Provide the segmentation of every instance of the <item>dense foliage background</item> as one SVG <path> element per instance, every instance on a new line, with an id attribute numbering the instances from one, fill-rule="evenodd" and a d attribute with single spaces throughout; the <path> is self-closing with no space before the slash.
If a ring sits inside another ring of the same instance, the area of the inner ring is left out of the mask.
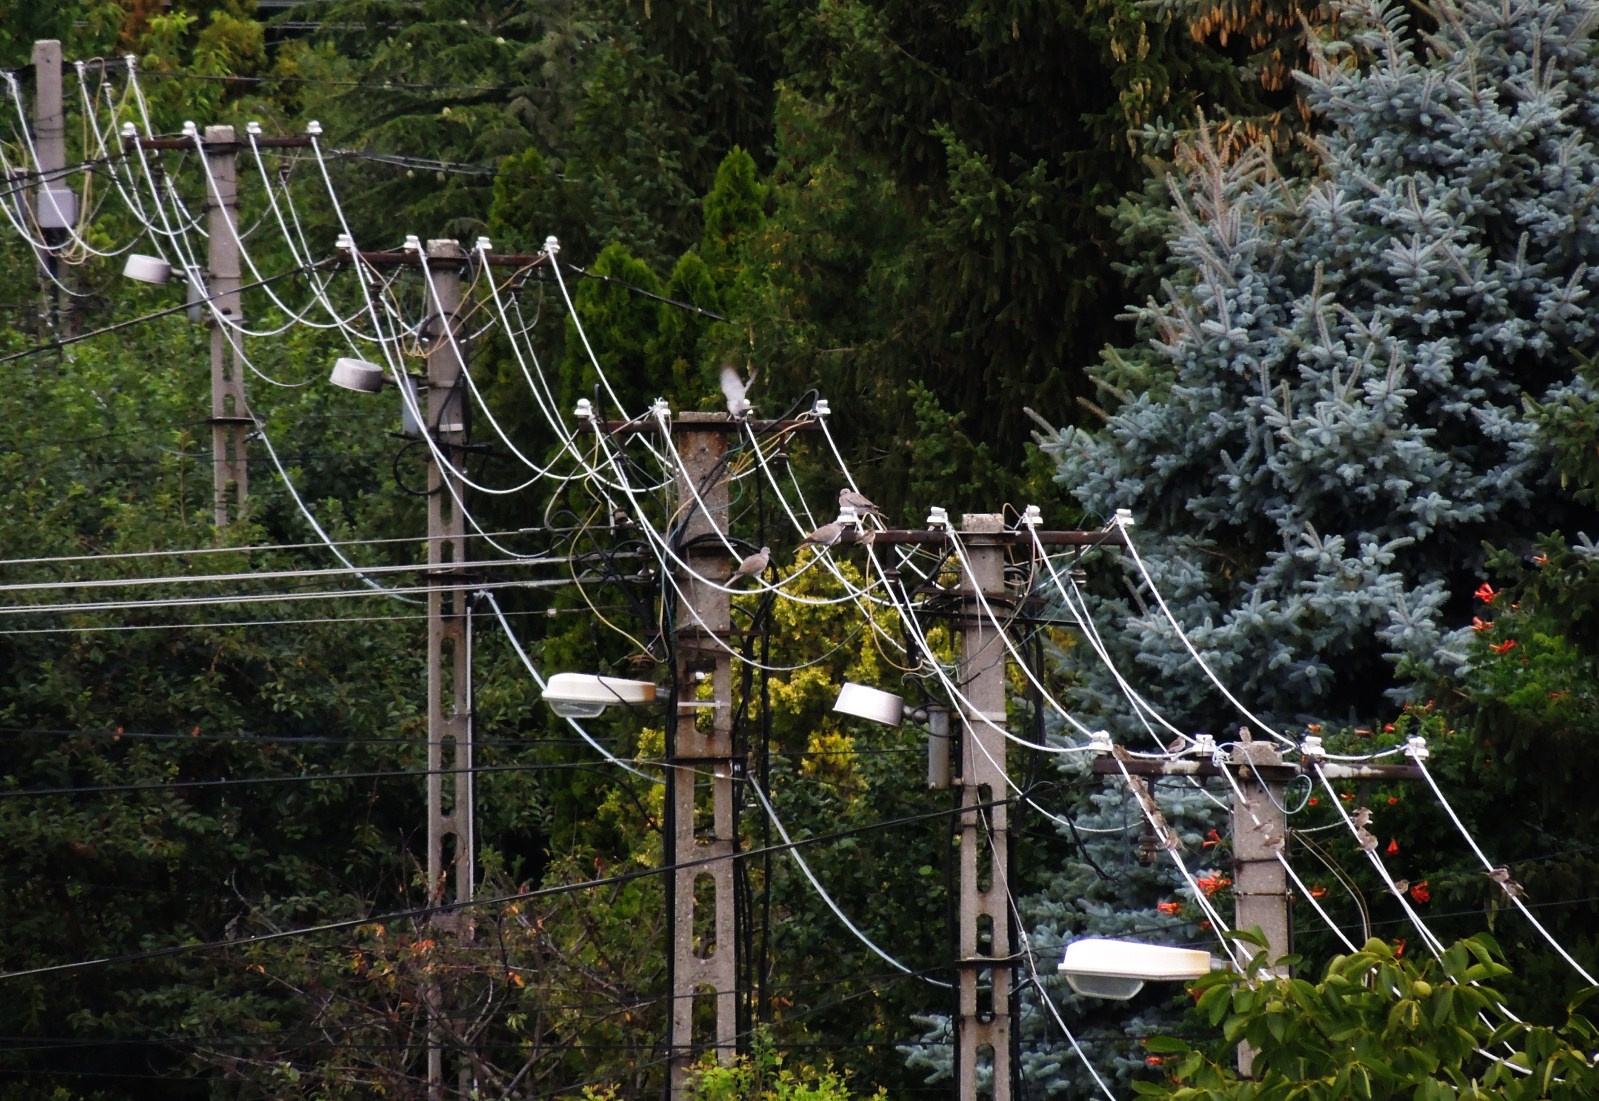
<path id="1" fill-rule="evenodd" d="M 1051 527 L 1098 526 L 1123 507 L 1136 513 L 1149 576 L 1107 556 L 1086 565 L 1111 650 L 1184 730 L 1224 733 L 1239 722 L 1153 603 L 1163 593 L 1209 667 L 1272 723 L 1361 752 L 1425 733 L 1455 812 L 1517 877 L 1548 927 L 1590 969 L 1599 953 L 1592 847 L 1598 483 L 1589 293 L 1599 277 L 1592 6 L 1582 2 L 1452 3 L 1421 13 L 1386 4 L 773 0 L 757 3 L 387 0 L 271 5 L 105 0 L 0 6 L 0 57 L 28 100 L 32 41 L 56 36 L 70 61 L 134 54 L 154 131 L 223 122 L 294 134 L 319 121 L 329 170 L 287 152 L 271 164 L 319 256 L 345 228 L 367 247 L 396 248 L 407 234 L 530 251 L 558 237 L 586 335 L 629 405 L 718 408 L 721 367 L 737 367 L 765 415 L 821 394 L 847 462 L 897 525 L 916 527 L 935 503 L 955 513 L 1043 505 Z M 425 524 L 418 448 L 394 436 L 396 410 L 323 384 L 336 342 L 303 325 L 251 342 L 253 413 L 251 504 L 241 523 L 212 526 L 207 331 L 167 311 L 183 292 L 122 281 L 119 257 L 80 252 L 58 289 L 17 232 L 0 238 L 0 354 L 12 375 L 0 395 L 0 920 L 0 1099 L 416 1096 L 429 984 L 473 1010 L 454 1024 L 486 1095 L 658 1094 L 664 1077 L 663 908 L 658 717 L 606 720 L 609 751 L 641 762 L 642 777 L 615 772 L 549 712 L 498 622 L 480 615 L 474 654 L 482 904 L 470 945 L 431 936 L 423 900 L 424 622 L 415 606 L 350 594 L 291 612 L 331 565 L 306 514 L 364 568 L 413 568 Z M 923 787 L 921 735 L 843 723 L 827 707 L 845 679 L 898 688 L 896 670 L 843 612 L 749 602 L 739 615 L 767 621 L 773 678 L 740 683 L 739 704 L 777 804 L 840 907 L 916 973 L 895 972 L 845 930 L 780 854 L 750 872 L 752 1057 L 703 1081 L 707 1096 L 872 1091 L 907 1097 L 948 1092 L 947 978 L 951 848 L 943 799 Z M 1167 1074 L 1145 1036 L 1221 1022 L 1219 993 L 1185 1026 L 1169 990 L 1113 1009 L 1065 993 L 1051 966 L 1061 942 L 1089 931 L 1204 942 L 1194 900 L 1140 853 L 1141 819 L 1126 793 L 1086 772 L 1017 754 L 1030 797 L 1070 826 L 1019 809 L 1016 894 L 1044 978 L 1023 996 L 1020 1063 L 1027 1096 L 1088 1096 L 1095 1088 L 1039 997 L 1052 996 L 1113 1085 Z M 1499 993 L 1539 1027 L 1563 1025 L 1573 975 L 1515 916 L 1428 790 L 1351 784 L 1444 936 L 1495 929 Z M 504 613 L 538 666 L 649 676 L 650 592 L 612 567 L 568 584 L 504 594 Z M 1383 965 L 1413 984 L 1392 895 L 1361 872 L 1354 842 L 1326 840 L 1331 808 L 1304 798 L 1292 819 L 1328 908 L 1365 951 L 1327 976 Z M 563 525 L 585 532 L 571 553 L 614 564 L 643 549 L 577 493 L 481 500 L 478 516 L 528 551 Z M 1142 736 L 1081 635 L 1047 619 L 1028 641 L 1061 694 L 1120 737 Z M 518 302 L 564 409 L 593 386 L 567 305 L 549 282 L 529 278 Z M 471 353 L 490 405 L 530 455 L 546 449 L 511 346 L 489 335 Z M 1222 876 L 1229 847 L 1214 791 L 1157 791 L 1198 863 Z M 126 242 L 134 224 L 104 169 L 84 174 L 91 244 Z M 1066 737 L 1018 678 L 1013 723 L 1037 739 Z M 790 457 L 800 483 L 835 491 L 830 456 L 800 440 Z M 1337 948 L 1300 899 L 1301 949 L 1318 962 Z M 271 226 L 263 179 L 246 179 L 241 224 Z M 203 574 L 227 579 L 229 599 L 180 604 Z M 194 159 L 172 156 L 171 186 L 198 195 Z M 297 265 L 268 232 L 257 256 L 275 273 Z M 772 845 L 756 810 L 743 821 L 749 848 Z M 1229 1029 L 1268 1028 L 1236 999 Z M 1194 1054 L 1208 1090 L 1238 1086 Z M 72 157 L 88 139 L 69 101 Z M 1464 973 L 1475 947 L 1439 966 Z M 28 161 L 14 126 L 5 155 Z"/>

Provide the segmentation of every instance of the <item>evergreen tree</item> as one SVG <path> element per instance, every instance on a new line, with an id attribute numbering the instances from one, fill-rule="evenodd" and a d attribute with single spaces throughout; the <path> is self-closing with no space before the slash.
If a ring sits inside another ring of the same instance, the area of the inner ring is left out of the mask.
<path id="1" fill-rule="evenodd" d="M 1174 174 L 1165 284 L 1137 314 L 1145 346 L 1111 350 L 1094 375 L 1115 406 L 1099 429 L 1052 432 L 1046 441 L 1091 521 L 1129 508 L 1154 591 L 1135 568 L 1118 594 L 1101 571 L 1098 604 L 1113 652 L 1144 693 L 1188 729 L 1237 725 L 1155 601 L 1162 597 L 1210 667 L 1233 694 L 1275 721 L 1378 714 L 1385 693 L 1458 664 L 1466 655 L 1472 594 L 1482 581 L 1483 543 L 1592 518 L 1559 493 L 1549 441 L 1528 409 L 1589 405 L 1594 390 L 1575 372 L 1575 353 L 1592 354 L 1596 333 L 1582 306 L 1595 283 L 1599 233 L 1592 199 L 1596 176 L 1592 4 L 1552 0 L 1497 5 L 1464 0 L 1435 8 L 1436 34 L 1413 33 L 1406 10 L 1389 2 L 1347 5 L 1339 12 L 1343 41 L 1324 40 L 1311 73 L 1300 75 L 1317 126 L 1313 172 L 1304 179 L 1281 175 L 1265 142 L 1242 148 L 1209 130 L 1183 148 Z M 1081 702 L 1113 729 L 1131 735 L 1105 676 L 1083 666 Z M 1079 884 L 1057 883 L 1032 902 L 1044 941 L 1050 916 L 1083 895 Z M 1092 932 L 1124 923 L 1109 913 L 1087 924 Z M 1064 1070 L 1045 1090 L 1069 1089 Z M 1048 1050 L 1033 1032 L 1023 1050 Z"/>
<path id="2" fill-rule="evenodd" d="M 836 340 L 824 343 L 901 388 L 912 378 L 926 384 L 946 413 L 969 416 L 968 432 L 1013 465 L 1028 436 L 1024 404 L 1066 418 L 1085 386 L 1077 365 L 1097 346 L 1124 334 L 1114 317 L 1124 297 L 1114 263 L 1121 258 L 1106 210 L 1139 185 L 1149 170 L 1143 159 L 1199 109 L 1251 118 L 1271 110 L 1259 85 L 1227 55 L 1196 39 L 1247 29 L 1266 10 L 1285 15 L 1288 5 L 1271 4 L 1189 22 L 1189 13 L 1110 1 L 1072 5 L 1019 4 L 776 0 L 789 93 L 803 99 L 822 131 L 823 148 L 800 164 L 832 160 L 862 177 L 855 195 L 846 187 L 794 206 L 797 216 L 812 210 L 831 231 L 845 221 L 867 247 L 891 225 L 899 230 L 882 249 L 871 250 L 868 276 L 842 285 L 858 295 L 842 317 L 869 319 L 868 342 Z M 792 116 L 779 109 L 778 158 L 795 148 Z M 891 203 L 890 221 L 874 225 L 883 198 Z M 889 464 L 881 483 L 892 488 L 900 471 Z M 783 284 L 807 272 L 778 272 Z"/>
<path id="3" fill-rule="evenodd" d="M 1229 160 L 1203 139 L 1191 145 L 1173 187 L 1178 205 L 1170 252 L 1186 274 L 1138 312 L 1157 357 L 1099 432 L 1061 431 L 1050 440 L 1065 479 L 1092 515 L 1132 509 L 1155 583 L 1210 665 L 1244 699 L 1281 717 L 1339 710 L 1371 715 L 1383 686 L 1454 659 L 1452 625 L 1479 579 L 1483 538 L 1559 523 L 1565 512 L 1552 491 L 1548 450 L 1523 406 L 1526 396 L 1547 403 L 1590 390 L 1573 372 L 1572 352 L 1592 349 L 1596 332 L 1581 304 L 1598 278 L 1599 226 L 1592 201 L 1596 160 L 1589 7 L 1580 3 L 1465 4 L 1440 7 L 1437 34 L 1419 42 L 1394 4 L 1353 5 L 1345 14 L 1348 41 L 1326 43 L 1314 74 L 1302 77 L 1321 126 L 1317 176 L 1301 182 L 1280 177 L 1261 146 Z M 1179 714 L 1201 716 L 1213 695 L 1146 592 L 1105 601 L 1106 611 L 1134 628 L 1119 635 L 1120 652 L 1155 675 L 1156 689 Z"/>
<path id="4" fill-rule="evenodd" d="M 418 235 L 472 237 L 482 232 L 492 202 L 495 245 L 535 246 L 554 233 L 577 263 L 593 257 L 609 242 L 623 241 L 633 253 L 658 265 L 695 241 L 699 228 L 693 199 L 708 190 L 722 157 L 735 146 L 758 150 L 765 145 L 774 75 L 761 5 L 637 5 L 626 0 L 463 3 L 459 0 L 335 2 L 328 5 L 320 33 L 285 49 L 276 69 L 302 117 L 319 118 L 332 144 L 358 152 L 336 180 L 353 197 L 351 215 L 358 238 L 392 233 L 391 212 L 404 209 Z M 389 163 L 359 156 L 368 153 L 399 160 Z M 495 171 L 512 176 L 503 187 Z M 353 83 L 368 94 L 349 95 Z"/>

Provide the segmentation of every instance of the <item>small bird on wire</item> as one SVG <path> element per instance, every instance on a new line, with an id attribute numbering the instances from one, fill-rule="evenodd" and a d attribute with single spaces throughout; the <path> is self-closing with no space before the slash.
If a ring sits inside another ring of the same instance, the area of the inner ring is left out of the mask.
<path id="1" fill-rule="evenodd" d="M 1520 898 L 1524 893 L 1524 888 L 1516 880 L 1512 878 L 1509 870 L 1506 866 L 1500 865 L 1484 873 L 1488 878 L 1500 885 L 1507 895 L 1512 898 Z"/>
<path id="2" fill-rule="evenodd" d="M 839 493 L 839 505 L 841 510 L 848 508 L 862 516 L 871 515 L 882 519 L 882 510 L 862 494 L 847 487 L 843 487 Z"/>
<path id="3" fill-rule="evenodd" d="M 729 364 L 722 366 L 720 377 L 720 384 L 726 400 L 728 411 L 735 419 L 741 420 L 748 417 L 753 411 L 753 406 L 747 397 L 747 390 L 754 380 L 754 375 L 747 381 L 742 378 L 736 368 Z"/>
<path id="4" fill-rule="evenodd" d="M 807 544 L 813 544 L 825 547 L 831 547 L 841 536 L 844 528 L 837 520 L 822 524 L 801 541 L 802 545 Z"/>
<path id="5" fill-rule="evenodd" d="M 727 579 L 726 584 L 730 587 L 736 582 L 746 577 L 757 577 L 766 570 L 770 561 L 770 548 L 764 545 L 759 551 L 744 558 L 733 572 Z"/>

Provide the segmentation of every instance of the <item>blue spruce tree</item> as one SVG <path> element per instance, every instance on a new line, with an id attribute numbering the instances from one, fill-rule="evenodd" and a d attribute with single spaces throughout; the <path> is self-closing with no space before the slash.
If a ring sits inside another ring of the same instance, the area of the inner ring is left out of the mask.
<path id="1" fill-rule="evenodd" d="M 1590 57 L 1596 9 L 1584 0 L 1463 1 L 1435 9 L 1436 33 L 1417 34 L 1399 3 L 1347 4 L 1339 24 L 1345 40 L 1321 44 L 1314 73 L 1300 75 L 1318 121 L 1312 176 L 1284 179 L 1262 148 L 1224 157 L 1202 131 L 1187 147 L 1173 182 L 1172 280 L 1137 313 L 1148 346 L 1108 355 L 1098 377 L 1121 402 L 1098 431 L 1064 430 L 1047 438 L 1065 482 L 1093 514 L 1131 509 L 1153 581 L 1217 675 L 1244 701 L 1281 719 L 1367 715 L 1382 702 L 1377 693 L 1456 658 L 1452 634 L 1480 577 L 1484 541 L 1561 525 L 1546 446 L 1524 406 L 1590 392 L 1573 367 L 1597 342 L 1586 300 L 1599 279 L 1598 71 Z M 1150 674 L 1150 690 L 1192 723 L 1216 709 L 1216 696 L 1147 593 L 1106 599 L 1125 660 Z"/>
<path id="2" fill-rule="evenodd" d="M 1343 4 L 1337 41 L 1320 42 L 1312 72 L 1300 75 L 1317 122 L 1306 172 L 1286 178 L 1264 148 L 1237 150 L 1200 131 L 1182 148 L 1169 209 L 1144 215 L 1169 224 L 1161 293 L 1136 312 L 1145 343 L 1108 352 L 1096 376 L 1111 405 L 1100 428 L 1047 433 L 1061 478 L 1093 516 L 1129 509 L 1148 574 L 1096 570 L 1098 621 L 1118 627 L 1106 640 L 1143 693 L 1186 729 L 1234 730 L 1239 719 L 1196 665 L 1154 598 L 1156 589 L 1208 665 L 1237 698 L 1276 723 L 1369 718 L 1410 680 L 1462 661 L 1472 591 L 1481 582 L 1485 544 L 1573 525 L 1531 409 L 1596 397 L 1574 365 L 1599 350 L 1586 302 L 1599 277 L 1599 71 L 1591 59 L 1597 8 L 1586 0 L 1452 0 L 1429 11 L 1424 34 L 1398 2 Z M 1122 792 L 1076 783 L 1081 853 L 1021 907 L 1048 989 L 1059 944 L 1076 936 L 1150 933 L 1171 943 L 1196 934 L 1191 905 L 1170 916 L 1158 904 L 1183 899 L 1168 866 L 1127 862 L 1120 824 Z M 1134 1037 L 1167 1011 L 1157 993 L 1139 1016 L 1092 1006 L 1050 989 L 1106 1079 L 1126 1078 L 1144 1062 Z M 1020 1022 L 1026 1096 L 1091 1097 L 1098 1091 L 1030 989 Z M 1076 668 L 1083 709 L 1124 740 L 1142 738 L 1109 677 L 1086 661 Z M 1161 800 L 1197 864 L 1218 817 L 1192 789 Z M 936 1074 L 949 1065 L 932 1018 L 910 1061 Z"/>

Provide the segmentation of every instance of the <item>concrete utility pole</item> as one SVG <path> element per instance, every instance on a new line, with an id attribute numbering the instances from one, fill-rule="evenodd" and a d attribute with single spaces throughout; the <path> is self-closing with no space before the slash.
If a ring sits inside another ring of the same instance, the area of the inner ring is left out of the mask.
<path id="1" fill-rule="evenodd" d="M 1287 873 L 1277 855 L 1285 852 L 1288 835 L 1287 816 L 1283 803 L 1284 783 L 1297 770 L 1284 764 L 1277 748 L 1268 742 L 1246 742 L 1233 747 L 1229 764 L 1236 770 L 1240 796 L 1234 796 L 1231 807 L 1234 865 L 1235 924 L 1240 928 L 1258 927 L 1264 935 L 1271 960 L 1291 952 L 1287 902 Z"/>
<path id="2" fill-rule="evenodd" d="M 1238 771 L 1238 789 L 1231 806 L 1234 863 L 1235 927 L 1243 929 L 1258 927 L 1266 939 L 1267 960 L 1277 960 L 1291 951 L 1289 904 L 1287 872 L 1277 854 L 1285 854 L 1288 835 L 1287 815 L 1283 800 L 1286 779 L 1296 770 L 1284 766 L 1279 750 L 1268 742 L 1245 742 L 1233 747 L 1230 764 Z M 1241 1077 L 1251 1077 L 1254 1049 L 1242 1042 L 1237 1049 L 1238 1069 Z"/>
<path id="3" fill-rule="evenodd" d="M 203 150 L 213 186 L 208 189 L 208 288 L 215 313 L 208 315 L 211 328 L 212 430 L 215 525 L 221 529 L 244 513 L 248 491 L 247 432 L 255 424 L 247 409 L 243 387 L 242 318 L 239 253 L 235 132 L 231 126 L 208 126 L 205 131 Z"/>
<path id="4" fill-rule="evenodd" d="M 988 613 L 977 601 L 980 593 L 989 610 L 1008 606 L 1004 581 L 1006 548 L 1034 546 L 1082 548 L 1125 543 L 1122 531 L 1074 531 L 1009 530 L 999 514 L 975 514 L 962 517 L 961 612 L 962 657 L 958 683 L 961 691 L 960 772 L 961 813 L 957 822 L 959 875 L 955 1024 L 955 1076 L 958 1101 L 1011 1101 L 1013 1093 L 1015 939 L 1008 898 L 1016 886 L 1010 878 L 1008 817 L 1010 789 L 1007 765 L 1006 671 L 1009 651 Z M 927 530 L 892 530 L 863 534 L 847 530 L 839 544 L 952 546 L 951 534 L 941 527 Z M 930 759 L 930 780 L 936 784 L 942 765 Z"/>
<path id="5" fill-rule="evenodd" d="M 1286 856 L 1289 833 L 1283 795 L 1289 780 L 1305 771 L 1299 762 L 1284 762 L 1276 744 L 1245 739 L 1233 748 L 1224 767 L 1235 772 L 1238 787 L 1231 800 L 1235 926 L 1240 929 L 1259 928 L 1266 941 L 1267 959 L 1275 960 L 1291 952 L 1291 920 L 1287 873 L 1278 855 Z M 1212 777 L 1222 775 L 1222 767 L 1206 759 L 1138 760 L 1117 749 L 1114 758 L 1100 757 L 1092 763 L 1094 772 L 1107 775 Z M 1413 765 L 1385 765 L 1320 763 L 1320 770 L 1329 780 L 1402 781 L 1422 779 L 1421 770 Z M 1247 1044 L 1238 1045 L 1238 1066 L 1241 1077 L 1251 1076 L 1253 1053 Z"/>
<path id="6" fill-rule="evenodd" d="M 1007 649 L 988 613 L 978 604 L 978 593 L 991 608 L 1004 594 L 1004 544 L 984 537 L 1004 533 L 1004 517 L 996 513 L 963 516 L 962 592 L 966 609 L 962 618 L 960 785 L 962 813 L 959 818 L 958 1016 L 956 1023 L 956 1060 L 959 1101 L 978 1101 L 978 1082 L 985 1069 L 991 1074 L 991 1101 L 1011 1100 L 1013 948 L 1009 869 L 1006 688 Z"/>
<path id="7" fill-rule="evenodd" d="M 740 428 L 727 414 L 683 412 L 671 424 L 682 463 L 677 479 L 678 546 L 687 565 L 677 570 L 681 602 L 677 617 L 675 678 L 678 714 L 672 718 L 667 747 L 668 865 L 674 869 L 668 882 L 671 938 L 670 1095 L 676 1101 L 685 1097 L 688 1073 L 699 1051 L 710 1045 L 725 1066 L 737 1053 L 737 988 L 738 931 L 735 920 L 734 855 L 736 850 L 735 783 L 745 763 L 735 758 L 732 735 L 731 659 L 726 647 L 730 623 L 730 596 L 698 578 L 725 579 L 733 567 L 721 531 L 729 500 L 724 461 L 727 433 Z M 715 1025 L 709 1037 L 696 1034 L 696 1006 L 701 996 L 712 1000 Z M 708 676 L 713 687 L 709 708 L 694 698 L 694 685 Z"/>
<path id="8" fill-rule="evenodd" d="M 225 527 L 244 513 L 248 497 L 247 437 L 254 424 L 245 399 L 242 334 L 239 330 L 243 322 L 237 198 L 237 134 L 231 126 L 207 126 L 202 139 L 192 133 L 180 138 L 145 138 L 131 133 L 124 138 L 125 147 L 154 151 L 201 151 L 210 177 L 206 190 L 208 249 L 205 291 L 216 312 L 210 312 L 196 282 L 190 282 L 191 318 L 211 324 L 211 412 L 215 525 Z M 260 148 L 302 147 L 310 143 L 304 137 L 269 137 L 254 139 Z"/>
<path id="9" fill-rule="evenodd" d="M 460 273 L 466 257 L 454 240 L 432 240 L 426 243 L 430 274 L 425 428 L 446 461 L 431 460 L 428 477 L 428 610 L 427 897 L 429 906 L 471 902 L 475 877 L 470 672 L 467 633 L 469 582 L 459 567 L 467 558 L 464 510 L 459 506 L 466 487 L 456 467 L 467 439 L 466 411 L 460 383 L 463 364 L 456 323 L 460 302 Z M 427 1090 L 430 1101 L 440 1101 L 444 1094 L 443 1017 L 447 1012 L 436 987 L 426 993 L 431 1016 Z M 471 941 L 473 932 L 467 909 L 434 915 L 431 924 L 461 941 Z M 462 1097 L 470 1091 L 470 1066 L 464 1059 L 459 1070 Z M 454 780 L 447 800 L 444 781 L 446 774 Z"/>
<path id="10" fill-rule="evenodd" d="M 31 58 L 34 76 L 33 140 L 38 178 L 33 193 L 32 214 L 46 244 L 54 247 L 65 242 L 77 216 L 76 194 L 64 184 L 65 164 L 65 125 L 62 88 L 62 47 L 58 40 L 43 40 L 34 42 Z M 62 268 L 51 248 L 37 249 L 39 261 L 50 281 L 46 289 L 46 322 L 54 324 L 64 337 L 72 334 L 71 298 L 61 295 L 59 285 L 63 277 Z"/>

